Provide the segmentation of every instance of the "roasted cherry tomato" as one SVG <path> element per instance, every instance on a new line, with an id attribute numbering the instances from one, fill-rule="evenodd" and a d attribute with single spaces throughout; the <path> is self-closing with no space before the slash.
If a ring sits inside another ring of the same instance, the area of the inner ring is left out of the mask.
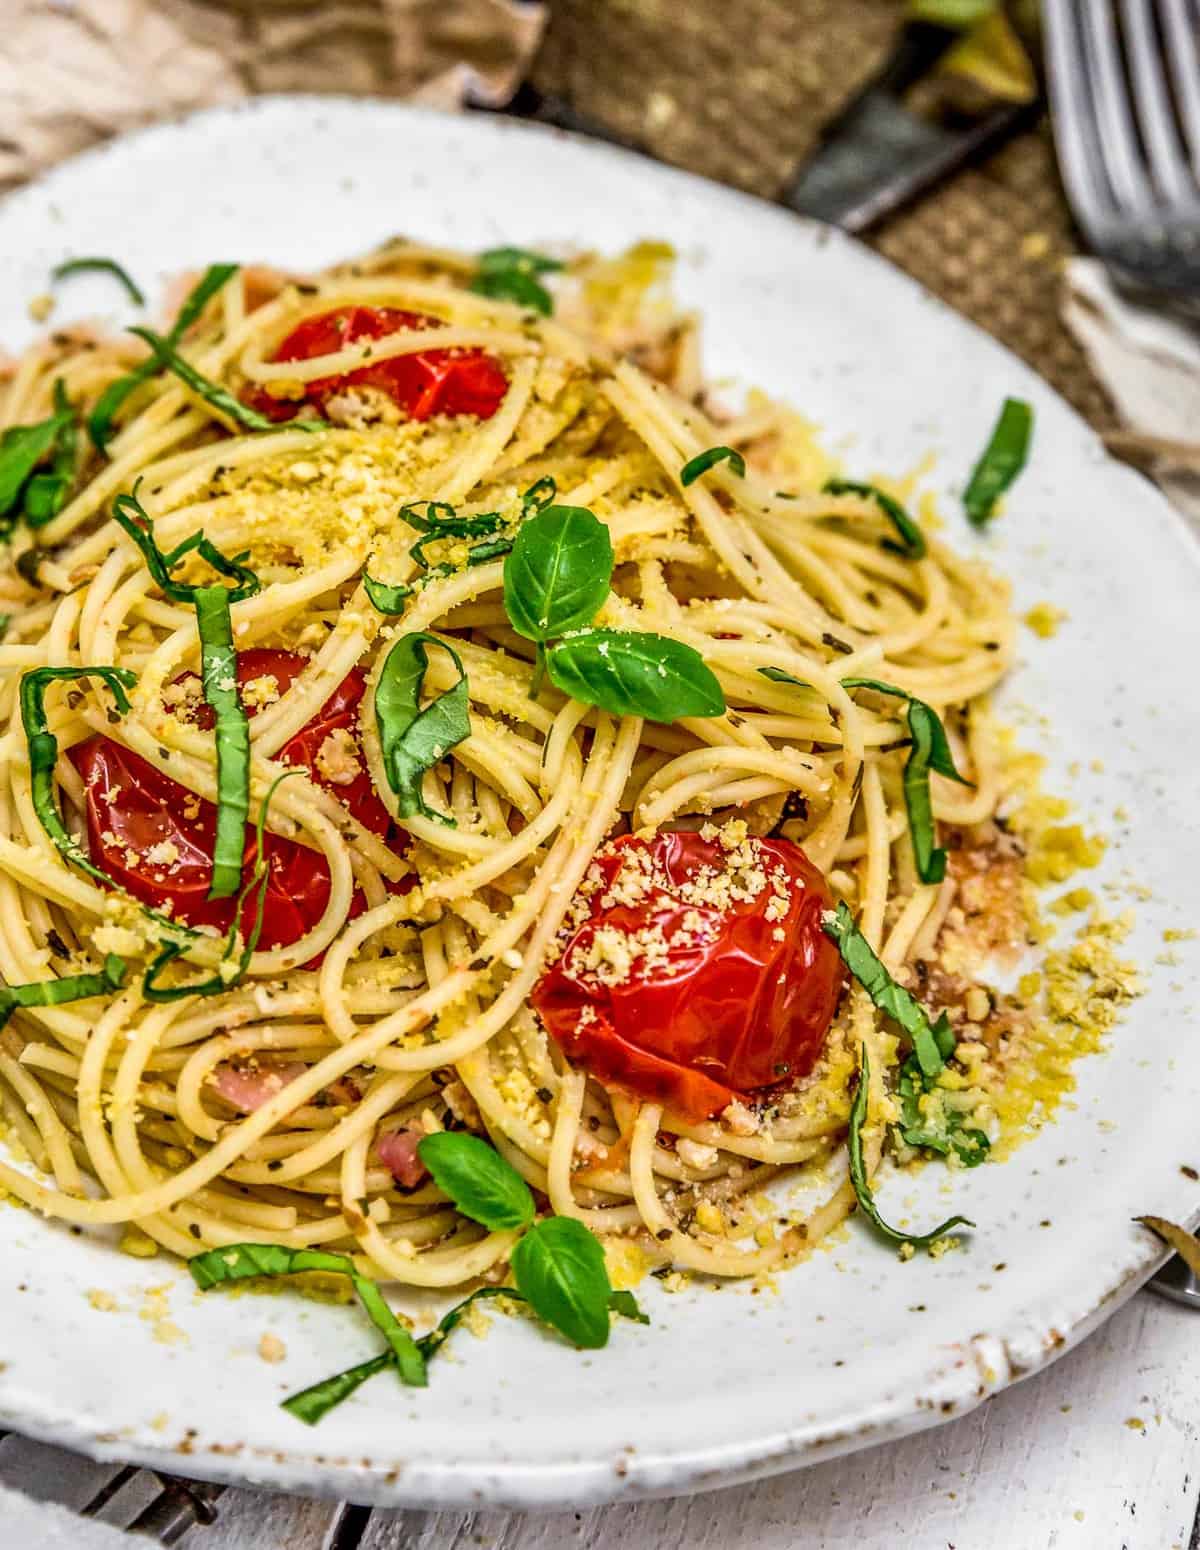
<path id="1" fill-rule="evenodd" d="M 186 923 L 228 929 L 233 917 L 233 899 L 208 901 L 217 810 L 134 753 L 99 735 L 70 750 L 85 785 L 89 849 L 92 859 L 135 898 Z M 356 712 L 366 684 L 357 668 L 343 682 L 321 709 L 279 752 L 280 761 L 306 767 L 315 781 L 343 802 L 357 820 L 382 837 L 388 836 L 392 824 L 360 757 Z M 325 857 L 298 842 L 267 832 L 263 841 L 270 874 L 265 896 L 261 948 L 284 946 L 300 938 L 317 923 L 329 902 L 330 876 Z M 297 653 L 251 649 L 238 654 L 239 688 L 270 674 L 283 694 L 308 660 Z M 256 902 L 248 897 L 239 922 L 244 934 L 253 926 Z M 246 826 L 245 875 L 253 864 L 255 844 L 253 825 Z M 202 702 L 193 714 L 196 724 L 212 726 L 212 712 Z M 329 757 L 317 758 L 331 733 L 341 733 Z M 359 767 L 348 782 L 330 776 L 351 774 L 355 756 Z M 361 895 L 356 895 L 354 914 L 362 909 Z M 247 705 L 248 717 L 257 713 L 253 703 Z"/>
<path id="2" fill-rule="evenodd" d="M 531 999 L 545 1026 L 567 1055 L 603 1082 L 632 1092 L 696 1121 L 715 1116 L 732 1101 L 808 1074 L 820 1053 L 845 981 L 840 955 L 821 929 L 821 916 L 833 903 L 823 879 L 797 844 L 749 837 L 725 844 L 692 832 L 667 832 L 648 839 L 627 835 L 599 851 L 567 918 L 561 953 L 535 987 Z"/>
<path id="3" fill-rule="evenodd" d="M 366 365 L 344 375 L 318 379 L 306 384 L 302 399 L 277 398 L 263 386 L 252 385 L 242 394 L 248 404 L 274 420 L 290 419 L 307 406 L 323 413 L 330 399 L 349 388 L 369 387 L 386 393 L 411 420 L 423 421 L 437 415 L 470 415 L 486 420 L 496 412 L 509 386 L 501 364 L 481 349 L 452 348 L 399 356 Z M 274 362 L 301 361 L 333 354 L 360 340 L 383 338 L 396 332 L 442 326 L 438 319 L 398 309 L 348 306 L 303 320 L 280 344 L 272 358 Z"/>

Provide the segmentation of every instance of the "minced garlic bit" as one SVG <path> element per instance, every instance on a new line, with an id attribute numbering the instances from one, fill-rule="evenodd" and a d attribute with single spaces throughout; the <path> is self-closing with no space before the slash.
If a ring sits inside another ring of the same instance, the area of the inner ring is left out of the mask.
<path id="1" fill-rule="evenodd" d="M 262 1333 L 258 1343 L 258 1355 L 265 1361 L 269 1363 L 278 1363 L 285 1359 L 287 1352 L 286 1346 L 283 1340 L 270 1331 Z"/>

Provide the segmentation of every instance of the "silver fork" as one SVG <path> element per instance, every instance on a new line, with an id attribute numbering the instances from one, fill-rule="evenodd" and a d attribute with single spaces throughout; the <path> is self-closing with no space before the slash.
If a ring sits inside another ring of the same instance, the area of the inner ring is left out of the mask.
<path id="1" fill-rule="evenodd" d="M 1200 0 L 1044 0 L 1048 74 L 1056 142 L 1063 179 L 1078 223 L 1117 284 L 1155 294 L 1156 298 L 1200 316 Z"/>
<path id="2" fill-rule="evenodd" d="M 1116 282 L 1200 317 L 1200 0 L 1044 0 L 1049 85 L 1060 168 L 1074 214 L 1088 241 Z M 1151 1278 L 1150 1288 L 1171 1299 L 1200 1309 L 1200 1281 L 1176 1255 Z"/>

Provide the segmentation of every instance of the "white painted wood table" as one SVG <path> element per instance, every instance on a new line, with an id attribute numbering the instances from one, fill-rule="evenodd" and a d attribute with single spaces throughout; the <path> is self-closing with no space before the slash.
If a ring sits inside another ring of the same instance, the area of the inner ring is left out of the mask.
<path id="1" fill-rule="evenodd" d="M 78 1511 L 89 1505 L 91 1521 L 143 1529 L 180 1550 L 518 1550 L 684 1550 L 996 1550 L 1200 1550 L 1197 1510 L 1200 1499 L 1200 1316 L 1142 1292 L 1088 1340 L 1040 1375 L 1002 1393 L 962 1419 L 905 1440 L 749 1486 L 695 1497 L 537 1516 L 503 1512 L 388 1512 L 233 1488 L 199 1500 L 209 1523 L 194 1524 L 193 1504 L 177 1490 L 173 1497 L 148 1472 L 93 1465 L 11 1435 L 0 1443 L 0 1481 Z M 65 1537 L 61 1533 L 21 1538 L 20 1550 L 59 1546 L 90 1550 L 92 1536 L 83 1521 Z M 95 1546 L 145 1545 L 141 1536 L 99 1533 Z M 0 1513 L 0 1546 L 19 1550 Z"/>

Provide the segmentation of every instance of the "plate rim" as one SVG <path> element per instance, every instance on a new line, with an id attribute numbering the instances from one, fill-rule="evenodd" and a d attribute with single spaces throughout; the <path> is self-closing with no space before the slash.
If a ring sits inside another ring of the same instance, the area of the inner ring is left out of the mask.
<path id="1" fill-rule="evenodd" d="M 175 1445 L 104 1429 L 20 1389 L 0 1370 L 0 1421 L 42 1441 L 67 1446 L 98 1460 L 130 1462 L 167 1472 L 380 1505 L 417 1508 L 488 1507 L 540 1509 L 687 1494 L 762 1478 L 905 1436 L 963 1416 L 993 1394 L 1042 1370 L 1085 1338 L 1130 1298 L 1170 1253 L 1147 1237 L 1116 1263 L 1086 1309 L 1061 1329 L 1043 1327 L 1020 1314 L 927 1365 L 920 1386 L 911 1384 L 886 1402 L 866 1402 L 834 1428 L 816 1421 L 684 1453 L 633 1453 L 617 1459 L 559 1458 L 537 1463 L 469 1461 L 348 1460 L 313 1449 L 265 1450 L 215 1444 L 201 1451 L 185 1440 Z M 1089 442 L 1106 476 L 1134 479 L 1155 506 L 1164 541 L 1168 532 L 1200 579 L 1200 546 L 1184 518 L 1150 479 L 1113 456 L 1087 421 L 1036 368 L 891 261 L 849 234 L 757 196 L 613 144 L 532 121 L 501 116 L 447 113 L 422 104 L 372 95 L 269 93 L 164 118 L 80 151 L 0 198 L 0 219 L 19 219 L 22 206 L 53 193 L 55 184 L 143 143 L 237 117 L 306 111 L 362 112 L 433 121 L 485 139 L 509 136 L 565 142 L 607 163 L 639 163 L 655 177 L 755 208 L 780 222 L 807 228 L 815 242 L 842 245 L 934 308 L 952 327 L 969 330 L 1019 377 L 1033 378 Z"/>

